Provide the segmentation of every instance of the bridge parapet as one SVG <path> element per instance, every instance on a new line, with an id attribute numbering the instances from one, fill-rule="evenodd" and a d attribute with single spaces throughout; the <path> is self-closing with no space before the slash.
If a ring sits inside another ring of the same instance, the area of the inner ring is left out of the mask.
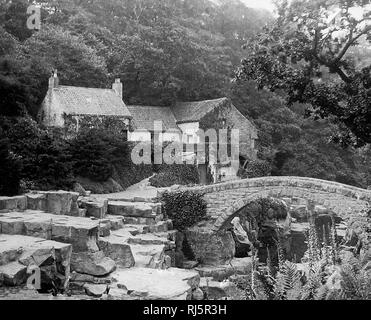
<path id="1" fill-rule="evenodd" d="M 201 186 L 179 189 L 203 193 L 207 204 L 207 212 L 209 216 L 215 220 L 214 231 L 218 231 L 226 221 L 235 213 L 252 201 L 256 199 L 264 197 L 287 198 L 296 198 L 314 201 L 316 204 L 325 206 L 338 215 L 343 218 L 355 212 L 359 212 L 366 208 L 371 201 L 371 190 L 367 190 L 351 186 L 329 181 L 311 178 L 301 177 L 262 177 L 264 178 L 249 179 L 241 180 L 206 186 Z"/>

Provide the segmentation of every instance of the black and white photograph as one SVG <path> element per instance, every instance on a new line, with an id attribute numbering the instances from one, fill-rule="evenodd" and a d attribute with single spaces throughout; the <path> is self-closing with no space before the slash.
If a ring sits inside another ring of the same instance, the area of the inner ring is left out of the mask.
<path id="1" fill-rule="evenodd" d="M 0 0 L 0 306 L 7 301 L 64 301 L 70 303 L 81 301 L 97 306 L 104 303 L 118 304 L 127 317 L 131 305 L 136 307 L 134 319 L 199 318 L 204 317 L 237 319 L 235 303 L 243 301 L 241 310 L 267 300 L 277 306 L 289 301 L 371 300 L 371 0 Z M 67 315 L 67 307 L 60 306 L 53 312 Z"/>

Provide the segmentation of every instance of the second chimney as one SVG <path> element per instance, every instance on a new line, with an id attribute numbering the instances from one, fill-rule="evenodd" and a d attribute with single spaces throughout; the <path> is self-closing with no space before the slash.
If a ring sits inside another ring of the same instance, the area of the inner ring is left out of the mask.
<path id="1" fill-rule="evenodd" d="M 53 70 L 51 77 L 49 79 L 49 89 L 51 89 L 56 88 L 59 84 L 58 72 L 56 68 L 55 70 Z"/>
<path id="2" fill-rule="evenodd" d="M 114 84 L 113 82 L 112 88 L 121 99 L 123 99 L 123 84 L 122 84 L 120 79 L 118 78 L 116 78 Z"/>

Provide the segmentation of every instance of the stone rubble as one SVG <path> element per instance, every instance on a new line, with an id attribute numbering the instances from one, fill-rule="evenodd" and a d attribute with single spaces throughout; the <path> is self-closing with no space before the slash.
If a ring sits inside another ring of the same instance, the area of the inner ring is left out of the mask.
<path id="1" fill-rule="evenodd" d="M 80 195 L 76 192 L 53 191 L 49 192 L 33 192 L 23 196 L 11 198 L 0 197 L 0 285 L 21 287 L 26 283 L 30 266 L 36 265 L 41 266 L 47 261 L 51 261 L 43 272 L 63 278 L 63 286 L 75 294 L 88 296 L 98 299 L 190 299 L 198 288 L 199 276 L 197 271 L 174 268 L 173 254 L 175 250 L 175 237 L 177 233 L 172 227 L 172 222 L 164 219 L 161 209 L 162 205 L 154 199 L 142 197 L 107 199 L 95 196 L 87 196 L 88 192 Z"/>

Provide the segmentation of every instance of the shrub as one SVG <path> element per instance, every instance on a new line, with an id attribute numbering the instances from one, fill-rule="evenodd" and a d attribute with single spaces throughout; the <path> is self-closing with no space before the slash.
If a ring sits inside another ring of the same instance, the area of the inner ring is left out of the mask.
<path id="1" fill-rule="evenodd" d="M 20 175 L 23 181 L 27 181 L 36 188 L 41 190 L 56 189 L 70 189 L 72 185 L 71 165 L 66 152 L 66 144 L 64 140 L 52 134 L 46 130 L 39 128 L 35 121 L 29 118 L 8 118 L 2 117 L 0 120 L 0 126 L 3 132 L 3 136 L 7 138 L 9 142 L 9 149 L 19 161 L 21 165 Z"/>
<path id="2" fill-rule="evenodd" d="M 99 182 L 107 181 L 113 175 L 113 163 L 120 161 L 123 157 L 126 159 L 128 153 L 128 149 L 123 139 L 108 132 L 96 129 L 93 129 L 88 131 L 79 133 L 75 138 L 70 141 L 68 151 L 70 157 L 73 165 L 73 170 L 75 175 L 84 177 Z"/>
<path id="3" fill-rule="evenodd" d="M 243 179 L 250 178 L 254 178 L 270 176 L 271 174 L 271 170 L 272 170 L 271 166 L 267 161 L 259 160 L 254 160 L 249 163 L 246 168 L 242 168 L 240 169 L 239 176 Z"/>
<path id="4" fill-rule="evenodd" d="M 159 168 L 157 174 L 153 177 L 150 180 L 151 185 L 158 188 L 165 187 L 170 187 L 174 185 L 182 185 L 199 184 L 200 182 L 198 171 L 196 166 L 192 165 L 179 165 L 173 164 L 175 165 L 164 165 Z"/>
<path id="5" fill-rule="evenodd" d="M 14 196 L 20 193 L 20 189 L 21 163 L 16 157 L 9 152 L 9 146 L 6 140 L 0 140 L 0 195 L 5 196 Z M 0 132 L 1 135 L 1 129 Z"/>
<path id="6" fill-rule="evenodd" d="M 151 177 L 153 173 L 152 165 L 147 165 L 143 164 L 137 165 L 134 164 L 130 161 L 126 162 L 122 160 L 121 162 L 114 164 L 113 178 L 125 189 L 135 184 L 140 182 L 145 179 Z"/>
<path id="7" fill-rule="evenodd" d="M 189 191 L 184 191 L 180 192 L 171 193 L 167 192 L 161 196 L 161 201 L 163 204 L 166 217 L 172 220 L 175 228 L 181 231 L 185 230 L 186 228 L 190 227 L 203 220 L 206 216 L 206 210 L 207 206 L 206 202 L 203 198 L 203 195 Z"/>

